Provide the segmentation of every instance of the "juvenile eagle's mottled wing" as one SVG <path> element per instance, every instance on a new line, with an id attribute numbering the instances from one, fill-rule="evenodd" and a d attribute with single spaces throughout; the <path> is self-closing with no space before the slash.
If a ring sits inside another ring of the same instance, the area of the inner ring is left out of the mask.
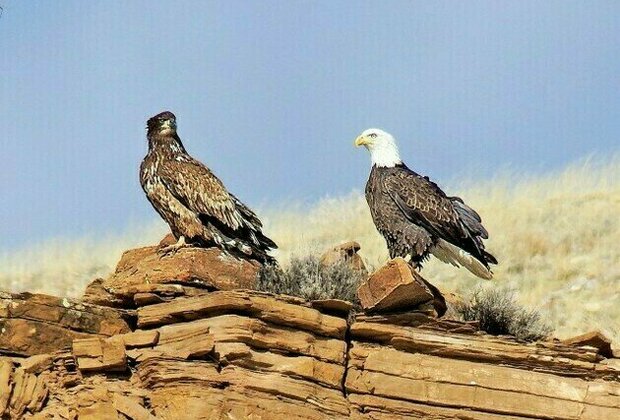
<path id="1" fill-rule="evenodd" d="M 453 200 L 449 197 L 435 184 L 426 177 L 421 176 L 405 167 L 392 173 L 385 179 L 385 188 L 403 213 L 411 222 L 425 229 L 434 236 L 445 240 L 469 252 L 485 264 L 483 253 L 480 249 L 478 241 L 474 239 L 461 220 L 459 212 L 455 208 Z M 472 213 L 471 217 L 475 220 L 475 216 Z M 464 211 L 470 207 L 461 209 Z"/>
<path id="2" fill-rule="evenodd" d="M 244 218 L 237 208 L 238 200 L 228 192 L 221 181 L 205 166 L 194 159 L 185 159 L 181 161 L 173 160 L 166 161 L 161 164 L 158 174 L 169 191 L 188 208 L 197 214 L 202 214 L 215 218 L 234 231 L 244 226 Z M 254 215 L 252 222 L 258 218 Z M 246 208 L 244 214 L 250 210 Z"/>
<path id="3" fill-rule="evenodd" d="M 248 207 L 243 203 L 233 194 L 229 193 L 230 196 L 236 205 L 237 208 L 244 218 L 250 222 L 254 227 L 258 228 L 262 228 L 262 223 L 256 214 Z"/>

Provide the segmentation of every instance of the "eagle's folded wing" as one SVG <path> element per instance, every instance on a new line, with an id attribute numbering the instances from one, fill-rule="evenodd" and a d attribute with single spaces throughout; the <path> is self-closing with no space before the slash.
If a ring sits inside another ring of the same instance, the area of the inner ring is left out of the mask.
<path id="1" fill-rule="evenodd" d="M 239 212 L 236 205 L 237 200 L 228 192 L 221 181 L 206 167 L 194 159 L 180 161 L 174 160 L 163 162 L 158 173 L 166 187 L 172 194 L 188 208 L 194 212 L 215 218 L 235 231 L 244 225 L 243 217 Z"/>
<path id="2" fill-rule="evenodd" d="M 258 229 L 262 228 L 262 223 L 256 214 L 252 210 L 239 200 L 236 196 L 229 192 L 229 194 L 236 205 L 238 210 L 242 215 L 245 220 L 249 221 L 253 228 Z"/>
<path id="3" fill-rule="evenodd" d="M 439 187 L 424 177 L 407 170 L 392 173 L 385 180 L 385 186 L 391 197 L 409 221 L 427 230 L 430 234 L 448 241 L 458 246 L 469 236 L 464 230 L 458 215 L 455 210 L 451 201 Z"/>

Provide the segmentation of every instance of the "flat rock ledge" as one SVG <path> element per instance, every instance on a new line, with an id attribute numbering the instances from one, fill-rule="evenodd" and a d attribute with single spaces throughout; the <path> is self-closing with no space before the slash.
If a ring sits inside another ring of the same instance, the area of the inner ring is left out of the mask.
<path id="1" fill-rule="evenodd" d="M 479 332 L 476 324 L 435 318 L 421 311 L 387 315 L 349 315 L 351 305 L 338 301 L 305 302 L 300 299 L 245 290 L 213 291 L 202 289 L 200 294 L 167 295 L 156 303 L 121 297 L 113 299 L 110 307 L 44 295 L 2 293 L 0 297 L 0 417 L 11 419 L 264 419 L 612 419 L 620 418 L 620 360 L 591 337 L 574 341 L 553 341 L 525 344 L 506 337 L 494 337 Z"/>

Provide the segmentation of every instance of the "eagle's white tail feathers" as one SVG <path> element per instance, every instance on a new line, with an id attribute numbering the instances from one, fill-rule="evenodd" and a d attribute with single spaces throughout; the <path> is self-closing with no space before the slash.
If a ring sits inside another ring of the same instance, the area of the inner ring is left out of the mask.
<path id="1" fill-rule="evenodd" d="M 469 253 L 454 245 L 440 238 L 435 247 L 430 250 L 432 254 L 443 262 L 451 264 L 457 267 L 463 266 L 467 268 L 470 272 L 479 277 L 488 280 L 492 279 L 492 273 L 478 260 Z"/>

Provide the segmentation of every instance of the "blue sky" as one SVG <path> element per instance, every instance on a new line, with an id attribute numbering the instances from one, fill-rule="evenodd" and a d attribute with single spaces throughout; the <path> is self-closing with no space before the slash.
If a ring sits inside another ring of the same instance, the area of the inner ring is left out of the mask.
<path id="1" fill-rule="evenodd" d="M 356 135 L 367 127 L 380 127 L 396 135 L 405 163 L 445 184 L 461 176 L 484 180 L 506 167 L 538 171 L 557 168 L 591 153 L 606 155 L 620 150 L 620 3 L 588 1 L 504 2 L 352 1 L 87 1 L 31 2 L 0 0 L 4 9 L 0 23 L 0 251 L 51 238 L 117 231 L 156 218 L 138 183 L 138 166 L 146 151 L 145 120 L 166 108 L 177 114 L 180 135 L 190 153 L 210 166 L 233 192 L 252 206 L 270 207 L 293 200 L 309 202 L 363 188 L 369 168 L 368 154 L 351 146 Z"/>

